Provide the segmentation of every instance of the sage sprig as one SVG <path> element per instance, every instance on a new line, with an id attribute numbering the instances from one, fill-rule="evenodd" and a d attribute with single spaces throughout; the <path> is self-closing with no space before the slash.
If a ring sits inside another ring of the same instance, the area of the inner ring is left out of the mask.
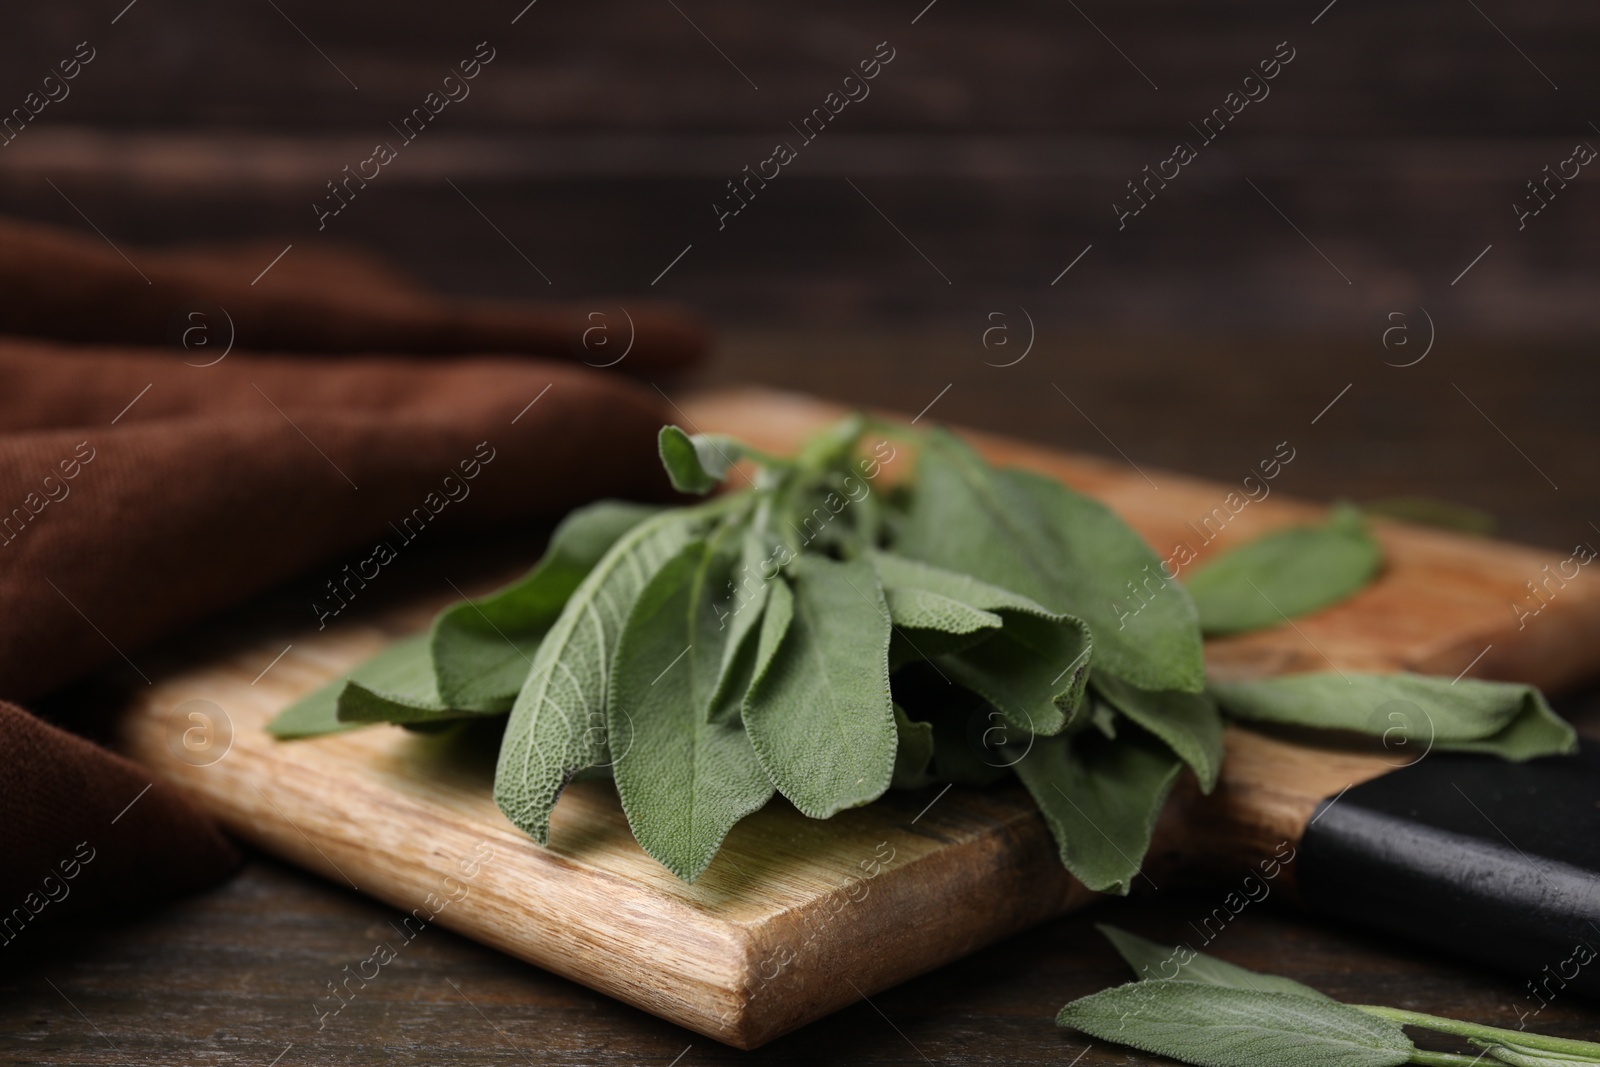
<path id="1" fill-rule="evenodd" d="M 1390 1067 L 1408 1063 L 1461 1067 L 1485 1063 L 1538 1067 L 1600 1065 L 1600 1043 L 1545 1036 L 1386 1007 L 1343 1004 L 1291 979 L 1251 971 L 1182 946 L 1166 947 L 1104 924 L 1098 927 L 1142 979 L 1070 1002 L 1058 1013 L 1057 1022 L 1096 1037 L 1203 1067 L 1259 1067 L 1288 1063 L 1303 1067 Z M 1404 1031 L 1404 1025 L 1464 1038 L 1493 1058 L 1418 1050 Z"/>
<path id="2" fill-rule="evenodd" d="M 707 499 L 668 510 L 606 501 L 573 512 L 555 531 L 543 560 L 511 586 L 441 611 L 428 635 L 403 641 L 284 711 L 270 728 L 281 737 L 308 736 L 379 720 L 429 730 L 506 714 L 493 791 L 502 811 L 540 844 L 548 842 L 550 813 L 567 782 L 578 776 L 611 776 L 637 841 L 685 881 L 702 874 L 733 825 L 777 794 L 814 819 L 871 802 L 893 788 L 988 784 L 1016 774 L 1039 806 L 1067 868 L 1090 889 L 1126 893 L 1137 875 L 1166 796 L 1186 772 L 1209 792 L 1221 772 L 1223 716 L 1333 729 L 1368 728 L 1367 705 L 1404 698 L 1435 726 L 1440 744 L 1524 757 L 1570 748 L 1571 732 L 1531 689 L 1402 677 L 1303 677 L 1206 689 L 1197 608 L 1139 536 L 1103 505 L 1035 473 L 994 468 L 952 433 L 885 429 L 889 436 L 863 448 L 866 420 L 853 416 L 809 439 L 793 457 L 772 457 L 730 437 L 662 429 L 659 454 L 675 487 Z M 916 444 L 914 478 L 900 451 Z M 1148 592 L 1129 610 L 1129 586 Z M 731 477 L 742 487 L 707 496 Z"/>

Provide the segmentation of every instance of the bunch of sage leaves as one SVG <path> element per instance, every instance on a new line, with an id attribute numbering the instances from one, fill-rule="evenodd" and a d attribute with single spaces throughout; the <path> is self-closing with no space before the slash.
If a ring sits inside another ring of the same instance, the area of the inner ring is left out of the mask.
<path id="1" fill-rule="evenodd" d="M 875 800 L 888 790 L 951 783 L 985 786 L 1015 773 L 1039 806 L 1069 871 L 1091 889 L 1125 894 L 1139 869 L 1164 800 L 1186 767 L 1209 793 L 1222 767 L 1223 712 L 1259 721 L 1377 732 L 1370 711 L 1397 697 L 1418 703 L 1441 747 L 1475 747 L 1520 759 L 1572 747 L 1572 732 L 1529 687 L 1396 676 L 1309 675 L 1207 689 L 1196 604 L 1176 580 L 1128 611 L 1129 590 L 1161 565 L 1145 541 L 1104 505 L 1036 472 L 992 467 L 956 436 L 939 428 L 916 435 L 915 478 L 877 480 L 901 453 L 888 437 L 862 449 L 867 423 L 856 415 L 814 436 L 792 457 L 771 456 L 729 437 L 662 428 L 660 457 L 679 491 L 705 495 L 735 476 L 744 484 L 691 505 L 664 509 L 605 500 L 574 512 L 555 530 L 544 558 L 520 581 L 441 611 L 428 633 L 401 642 L 285 710 L 270 727 L 280 737 L 309 736 L 372 721 L 431 730 L 507 714 L 495 778 L 495 800 L 511 821 L 543 845 L 548 842 L 551 812 L 565 784 L 579 776 L 611 776 L 639 845 L 685 881 L 700 876 L 735 823 L 779 794 L 806 815 L 820 819 Z"/>

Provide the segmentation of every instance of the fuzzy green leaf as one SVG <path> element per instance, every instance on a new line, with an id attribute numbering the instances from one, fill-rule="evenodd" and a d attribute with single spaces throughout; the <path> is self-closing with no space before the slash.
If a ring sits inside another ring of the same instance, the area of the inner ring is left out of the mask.
<path id="1" fill-rule="evenodd" d="M 1323 1001 L 1331 999 L 1313 988 L 1285 977 L 1255 972 L 1193 950 L 1186 945 L 1167 947 L 1107 924 L 1096 924 L 1096 929 L 1109 939 L 1116 950 L 1144 981 L 1186 981 L 1238 989 L 1288 994 Z"/>
<path id="2" fill-rule="evenodd" d="M 609 736 L 614 739 L 614 778 L 633 833 L 645 851 L 688 882 L 702 874 L 734 823 L 764 805 L 774 791 L 740 722 L 712 722 L 708 711 L 717 686 L 727 629 L 720 623 L 727 606 L 719 600 L 733 559 L 695 541 L 662 567 L 639 594 L 618 643 L 608 706 Z"/>
<path id="3" fill-rule="evenodd" d="M 286 740 L 312 737 L 341 732 L 356 727 L 358 723 L 341 721 L 338 716 L 338 699 L 349 680 L 349 675 L 340 675 L 297 700 L 280 711 L 266 726 L 268 732 L 279 739 Z"/>
<path id="4" fill-rule="evenodd" d="M 1091 657 L 1090 632 L 1083 622 L 1070 616 L 1060 623 L 1012 613 L 1002 630 L 973 647 L 936 658 L 937 667 L 954 682 L 982 696 L 1005 715 L 1012 724 L 1033 734 L 1054 735 L 1066 729 L 1082 706 Z"/>
<path id="5" fill-rule="evenodd" d="M 718 623 L 727 629 L 711 712 L 717 719 L 737 715 L 754 674 L 756 646 L 772 585 L 780 583 L 780 566 L 790 558 L 788 551 L 773 544 L 764 531 L 766 516 L 760 514 L 743 533 L 738 563 L 728 578 L 727 609 Z"/>
<path id="6" fill-rule="evenodd" d="M 678 427 L 669 425 L 662 428 L 658 437 L 659 453 L 673 486 L 681 492 L 701 494 L 707 493 L 721 483 L 734 463 L 743 455 L 743 446 L 733 438 L 723 435 L 687 434 Z"/>
<path id="7" fill-rule="evenodd" d="M 1093 730 L 1069 736 L 1035 738 L 1027 755 L 1017 763 L 1015 770 L 1040 808 L 1059 846 L 1062 861 L 1069 871 L 1092 890 L 1126 894 L 1148 849 L 1155 822 L 1184 765 L 1161 740 L 1136 728 L 1122 730 L 1114 741 Z"/>
<path id="8" fill-rule="evenodd" d="M 1114 673 L 1144 688 L 1199 691 L 1205 682 L 1195 607 L 1181 586 L 1164 578 L 1160 561 L 1143 540 L 1104 505 L 1030 471 L 993 469 L 949 432 L 934 431 L 919 456 L 917 486 L 893 547 L 895 552 L 1025 595 L 1051 610 L 1084 619 L 1093 634 L 1097 661 Z M 1157 587 L 1147 600 L 1130 598 L 1130 587 L 1147 588 L 1149 582 Z"/>
<path id="9" fill-rule="evenodd" d="M 1405 753 L 1420 756 L 1430 749 L 1482 752 L 1515 761 L 1577 751 L 1576 732 L 1552 710 L 1538 689 L 1525 684 L 1464 679 L 1454 680 L 1408 673 L 1374 674 L 1323 672 L 1282 676 L 1257 681 L 1211 685 L 1210 690 L 1228 716 L 1248 720 L 1383 735 L 1386 746 L 1406 745 Z"/>
<path id="10" fill-rule="evenodd" d="M 837 562 L 821 556 L 801 555 L 793 565 L 793 617 L 781 641 L 770 641 L 765 623 L 760 644 L 762 665 L 744 705 L 744 722 L 764 769 L 779 789 L 802 813 L 824 819 L 843 809 L 868 803 L 888 789 L 895 764 L 897 737 L 886 667 L 891 623 L 874 569 L 865 561 Z M 781 596 L 774 588 L 769 614 Z"/>
<path id="11" fill-rule="evenodd" d="M 528 675 L 535 652 L 573 592 L 619 537 L 661 509 L 614 501 L 602 501 L 570 513 L 554 530 L 544 557 L 525 577 L 487 596 L 458 603 L 440 613 L 433 623 L 431 643 L 440 699 L 455 707 L 491 711 L 509 710 Z"/>
<path id="12" fill-rule="evenodd" d="M 696 536 L 701 519 L 710 513 L 701 509 L 682 509 L 662 513 L 633 527 L 616 542 L 573 593 L 537 651 L 527 679 L 514 704 L 500 752 L 494 787 L 496 803 L 511 821 L 541 844 L 548 843 L 549 815 L 562 789 L 574 773 L 606 761 L 607 689 L 617 641 L 638 594 L 654 574 Z"/>
<path id="13" fill-rule="evenodd" d="M 1061 732 L 1078 710 L 1089 672 L 1091 639 L 1087 627 L 1078 618 L 1053 612 L 1027 597 L 962 574 L 881 551 L 868 555 L 883 584 L 901 645 L 890 649 L 892 669 L 912 657 L 932 659 L 943 676 L 985 697 L 1018 728 L 1046 735 Z"/>
<path id="14" fill-rule="evenodd" d="M 392 695 L 425 711 L 445 712 L 432 679 L 431 661 L 428 656 L 428 635 L 424 633 L 394 642 L 348 673 L 332 680 L 284 709 L 267 726 L 269 732 L 282 739 L 310 737 L 349 729 L 367 722 L 405 720 L 381 715 L 341 715 L 347 689 L 352 683 L 363 690 L 363 695 L 353 698 L 352 708 L 357 704 L 366 704 L 368 694 L 381 702 L 383 693 Z M 399 715 L 409 715 L 411 710 L 401 709 Z M 458 713 L 451 713 L 450 717 L 464 717 Z"/>
<path id="15" fill-rule="evenodd" d="M 435 724 L 480 717 L 481 713 L 452 708 L 441 699 L 426 633 L 396 643 L 384 652 L 383 670 L 361 669 L 354 673 L 336 701 L 340 721 L 360 723 L 385 722 L 404 725 Z"/>
<path id="16" fill-rule="evenodd" d="M 910 719 L 899 705 L 895 703 L 894 710 L 897 739 L 896 759 L 891 782 L 893 789 L 918 789 L 930 784 L 936 780 L 929 772 L 934 753 L 933 725 L 929 722 Z"/>
<path id="17" fill-rule="evenodd" d="M 1407 1062 L 1416 1049 L 1399 1026 L 1336 1002 L 1280 992 L 1262 992 L 1186 981 L 1135 982 L 1076 1000 L 1062 1008 L 1056 1023 L 1107 1040 L 1203 1067 L 1282 1067 L 1289 1064 L 1323 1067 L 1394 1067 Z"/>
<path id="18" fill-rule="evenodd" d="M 1204 793 L 1210 793 L 1218 778 L 1224 753 L 1222 720 L 1215 701 L 1208 695 L 1169 690 L 1157 692 L 1140 689 L 1104 671 L 1095 671 L 1090 684 L 1111 706 L 1168 744 L 1192 769 Z"/>
<path id="19" fill-rule="evenodd" d="M 1218 555 L 1197 567 L 1185 583 L 1198 608 L 1202 630 L 1207 634 L 1231 634 L 1272 627 L 1346 599 L 1370 582 L 1381 566 L 1381 548 L 1370 534 L 1360 509 L 1348 504 L 1337 504 L 1321 526 L 1283 529 Z"/>

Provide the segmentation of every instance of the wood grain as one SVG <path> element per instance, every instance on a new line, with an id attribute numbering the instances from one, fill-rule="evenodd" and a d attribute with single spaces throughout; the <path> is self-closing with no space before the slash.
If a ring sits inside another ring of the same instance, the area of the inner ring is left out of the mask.
<path id="1" fill-rule="evenodd" d="M 371 654 L 397 634 L 419 630 L 443 601 L 419 600 L 377 628 L 279 636 L 229 658 L 164 673 L 124 719 L 122 747 L 161 777 L 183 788 L 247 840 L 380 899 L 729 1044 L 748 1049 L 847 1004 L 1092 899 L 1061 871 L 1042 821 L 1016 788 L 899 794 L 825 822 L 810 821 L 779 801 L 739 825 L 700 882 L 686 886 L 637 849 L 608 784 L 574 785 L 555 808 L 550 849 L 536 847 L 505 820 L 489 797 L 493 762 L 448 741 L 383 727 L 293 744 L 273 742 L 260 728 L 282 705 Z M 1387 524 L 1380 531 L 1390 561 L 1382 580 L 1349 602 L 1287 628 L 1212 645 L 1207 654 L 1219 676 L 1320 668 L 1462 670 L 1560 687 L 1593 672 L 1600 603 L 1580 582 L 1551 603 L 1537 625 L 1518 632 L 1507 599 L 1559 555 Z M 1196 850 L 1254 856 L 1298 835 L 1319 799 L 1390 767 L 1374 756 L 1312 749 L 1232 730 L 1224 781 L 1211 799 L 1185 794 L 1170 809 L 1152 861 L 1177 863 Z M 1041 469 L 1105 499 L 1158 546 L 1221 500 L 1227 488 L 1151 471 L 1155 488 L 1129 468 L 978 436 L 990 458 Z M 695 428 L 735 433 L 780 450 L 839 412 L 829 405 L 789 395 L 745 391 L 697 397 L 682 404 Z M 183 748 L 195 700 L 210 701 L 231 726 L 231 745 L 213 762 Z M 1313 514 L 1311 506 L 1273 497 L 1234 516 L 1239 532 L 1257 532 Z M 265 675 L 259 667 L 288 642 L 293 646 Z"/>

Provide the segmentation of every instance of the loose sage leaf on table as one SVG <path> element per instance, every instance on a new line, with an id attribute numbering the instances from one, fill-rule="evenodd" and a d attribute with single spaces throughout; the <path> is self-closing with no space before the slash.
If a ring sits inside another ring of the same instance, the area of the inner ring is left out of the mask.
<path id="1" fill-rule="evenodd" d="M 1186 584 L 1198 609 L 1201 627 L 1206 634 L 1231 634 L 1273 627 L 1346 599 L 1367 585 L 1381 567 L 1381 551 L 1358 507 L 1343 503 L 1335 505 L 1323 525 L 1279 530 L 1207 560 L 1193 571 Z"/>
<path id="2" fill-rule="evenodd" d="M 744 455 L 744 446 L 735 439 L 725 435 L 688 434 L 676 426 L 663 426 L 658 436 L 659 453 L 673 486 L 681 492 L 704 494 L 720 484 L 736 461 Z"/>
<path id="3" fill-rule="evenodd" d="M 1176 691 L 1154 691 L 1142 690 L 1104 671 L 1093 672 L 1091 684 L 1112 707 L 1160 738 L 1194 770 L 1204 793 L 1210 794 L 1219 776 L 1224 753 L 1222 719 L 1214 699 L 1207 694 Z"/>
<path id="4" fill-rule="evenodd" d="M 316 736 L 346 730 L 370 721 L 387 721 L 380 717 L 369 719 L 340 715 L 341 698 L 350 684 L 355 683 L 369 693 L 393 694 L 422 706 L 444 711 L 431 682 L 431 666 L 428 659 L 428 635 L 424 633 L 394 642 L 351 671 L 332 680 L 284 709 L 266 727 L 274 736 L 285 739 Z"/>
<path id="5" fill-rule="evenodd" d="M 1486 753 L 1515 761 L 1576 751 L 1576 732 L 1552 710 L 1538 689 L 1524 684 L 1462 678 L 1457 680 L 1406 673 L 1380 674 L 1318 672 L 1234 683 L 1214 683 L 1209 689 L 1229 716 L 1246 720 L 1394 736 L 1421 753 L 1431 748 Z"/>
<path id="6" fill-rule="evenodd" d="M 525 577 L 487 596 L 455 604 L 435 617 L 431 645 L 440 698 L 454 707 L 503 712 L 510 708 L 526 679 L 537 648 L 582 580 L 621 536 L 661 509 L 616 501 L 602 501 L 572 512 L 555 528 L 543 558 Z"/>
<path id="7" fill-rule="evenodd" d="M 1134 982 L 1073 1001 L 1061 1009 L 1056 1022 L 1099 1038 L 1203 1067 L 1391 1067 L 1408 1062 L 1416 1049 L 1399 1025 L 1334 1001 L 1281 992 L 1264 992 L 1182 980 Z"/>
<path id="8" fill-rule="evenodd" d="M 1143 540 L 1104 505 L 1032 472 L 993 469 L 950 433 L 938 429 L 930 434 L 918 458 L 918 482 L 892 547 L 895 553 L 976 578 L 1036 600 L 1048 609 L 1082 618 L 1093 634 L 1096 660 L 1119 676 L 1145 688 L 1199 691 L 1205 680 L 1194 604 L 1180 585 L 1164 579 L 1160 561 Z M 1148 578 L 1161 583 L 1160 590 L 1144 602 L 1130 599 L 1129 583 L 1143 584 Z"/>
<path id="9" fill-rule="evenodd" d="M 727 606 L 720 602 L 734 556 L 696 540 L 658 570 L 636 599 L 617 646 L 607 707 L 617 789 L 634 835 L 644 850 L 686 881 L 693 881 L 705 870 L 733 824 L 765 804 L 774 791 L 739 720 L 713 722 L 709 710 L 716 690 L 727 632 L 720 619 Z"/>
<path id="10" fill-rule="evenodd" d="M 681 508 L 654 516 L 629 530 L 606 553 L 575 590 L 535 654 L 528 677 L 513 706 L 498 760 L 494 789 L 496 802 L 510 820 L 542 845 L 548 843 L 549 815 L 563 787 L 574 773 L 605 761 L 608 687 L 615 646 L 637 596 L 653 575 L 696 536 L 704 511 Z"/>
<path id="11" fill-rule="evenodd" d="M 1162 740 L 1133 726 L 1119 731 L 1114 742 L 1095 730 L 1054 737 L 1038 737 L 1014 768 L 1041 810 L 1058 844 L 1063 863 L 1071 873 L 1092 890 L 1126 894 L 1149 847 L 1152 831 L 1165 799 L 1184 764 Z"/>
<path id="12" fill-rule="evenodd" d="M 1315 989 L 1285 977 L 1252 971 L 1194 950 L 1185 945 L 1167 947 L 1107 924 L 1096 924 L 1096 928 L 1110 941 L 1116 950 L 1144 981 L 1185 981 L 1239 989 L 1289 994 L 1322 1001 L 1331 999 Z"/>
<path id="13" fill-rule="evenodd" d="M 891 624 L 876 573 L 866 561 L 839 562 L 820 556 L 802 555 L 793 564 L 793 616 L 781 641 L 769 641 L 765 623 L 760 644 L 766 654 L 744 704 L 743 720 L 764 768 L 784 796 L 806 815 L 820 819 L 878 798 L 890 785 L 897 751 L 897 736 L 886 666 Z M 771 614 L 779 595 L 775 589 L 767 610 Z"/>

